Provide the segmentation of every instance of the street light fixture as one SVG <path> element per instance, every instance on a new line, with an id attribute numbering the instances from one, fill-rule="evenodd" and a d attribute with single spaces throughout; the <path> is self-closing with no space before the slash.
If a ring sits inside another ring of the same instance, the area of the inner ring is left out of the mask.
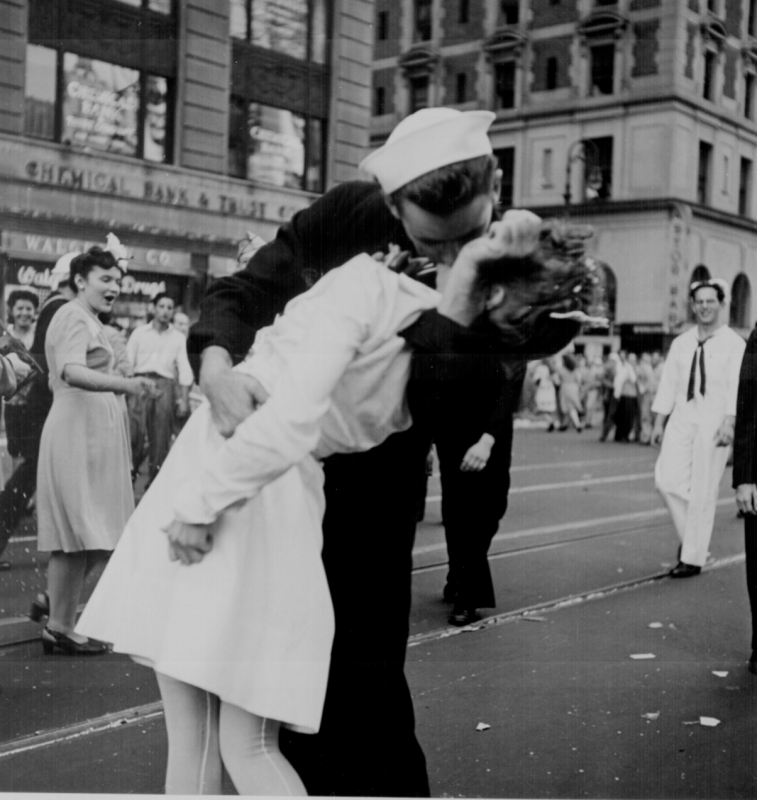
<path id="1" fill-rule="evenodd" d="M 586 178 L 585 187 L 596 195 L 603 183 L 602 171 L 599 165 L 600 153 L 597 145 L 592 139 L 579 139 L 572 144 L 568 151 L 566 170 L 565 190 L 563 195 L 565 203 L 565 217 L 569 217 L 569 210 L 572 196 L 571 191 L 571 171 L 574 161 L 583 161 L 585 165 Z"/>

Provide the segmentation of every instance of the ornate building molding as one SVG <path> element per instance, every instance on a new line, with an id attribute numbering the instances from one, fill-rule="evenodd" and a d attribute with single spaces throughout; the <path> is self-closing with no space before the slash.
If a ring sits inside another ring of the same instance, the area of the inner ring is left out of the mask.
<path id="1" fill-rule="evenodd" d="M 617 12 L 607 9 L 599 9 L 594 11 L 587 17 L 579 23 L 577 30 L 579 35 L 585 43 L 598 40 L 616 40 L 621 38 L 630 24 L 628 19 Z"/>
<path id="2" fill-rule="evenodd" d="M 398 60 L 398 66 L 405 77 L 417 77 L 433 74 L 441 60 L 441 56 L 438 50 L 434 46 L 426 44 L 417 44 L 412 47 L 401 55 Z"/>
<path id="3" fill-rule="evenodd" d="M 510 58 L 518 58 L 521 54 L 522 50 L 529 41 L 529 37 L 514 26 L 505 26 L 498 28 L 496 32 L 485 40 L 483 44 L 483 49 L 489 61 L 495 62 Z"/>

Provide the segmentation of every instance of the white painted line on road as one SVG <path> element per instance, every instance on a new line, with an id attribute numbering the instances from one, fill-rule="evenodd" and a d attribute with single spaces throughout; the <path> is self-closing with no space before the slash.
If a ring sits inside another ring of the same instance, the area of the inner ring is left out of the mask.
<path id="1" fill-rule="evenodd" d="M 583 520 L 498 534 L 494 536 L 493 541 L 502 541 L 548 534 L 559 533 L 565 531 L 578 530 L 589 527 L 596 527 L 604 525 L 648 519 L 667 515 L 669 511 L 665 508 L 658 508 L 645 511 L 636 512 L 620 515 Z M 445 543 L 439 543 L 414 548 L 413 555 L 420 555 L 447 549 Z M 734 499 L 729 497 L 718 500 L 717 505 L 721 506 L 731 504 L 735 505 Z"/>
<path id="2" fill-rule="evenodd" d="M 546 601 L 518 609 L 486 617 L 470 625 L 461 628 L 455 627 L 442 628 L 409 636 L 408 647 L 469 632 L 473 632 L 502 624 L 518 621 L 538 612 L 540 614 L 556 611 L 582 603 L 604 599 L 620 592 L 638 589 L 668 578 L 668 571 L 610 585 L 599 589 L 595 589 L 553 600 Z M 742 563 L 746 560 L 743 552 L 709 562 L 703 568 L 703 573 L 709 571 Z"/>
<path id="3" fill-rule="evenodd" d="M 30 736 L 23 737 L 0 744 L 0 758 L 14 755 L 58 743 L 121 727 L 121 726 L 159 717 L 163 715 L 163 705 L 161 701 L 134 707 L 75 724 L 43 732 Z"/>
<path id="4" fill-rule="evenodd" d="M 538 464 L 511 466 L 510 472 L 520 472 L 558 468 L 581 468 L 603 464 L 618 463 L 620 460 L 616 458 L 612 459 L 607 458 L 605 459 L 600 459 L 581 461 L 553 462 Z M 639 457 L 632 459 L 623 459 L 622 464 L 628 464 L 637 462 L 648 461 L 648 459 L 643 457 Z"/>
<path id="5" fill-rule="evenodd" d="M 648 479 L 654 477 L 654 472 L 646 472 L 627 475 L 610 476 L 601 478 L 584 479 L 573 481 L 534 485 L 521 487 L 511 487 L 509 491 L 509 495 L 529 493 L 540 491 L 546 491 L 589 486 L 609 484 Z M 437 502 L 441 500 L 441 495 L 435 495 L 426 497 L 426 502 Z"/>

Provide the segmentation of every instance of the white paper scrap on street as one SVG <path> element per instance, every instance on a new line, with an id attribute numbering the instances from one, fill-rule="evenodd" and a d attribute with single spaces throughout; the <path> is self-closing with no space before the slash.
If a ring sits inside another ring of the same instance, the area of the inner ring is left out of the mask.
<path id="1" fill-rule="evenodd" d="M 655 628 L 653 629 L 661 628 L 663 627 L 663 623 L 659 622 L 652 622 L 647 626 L 650 628 Z"/>
<path id="2" fill-rule="evenodd" d="M 710 717 L 700 716 L 699 721 L 702 726 L 710 727 L 714 727 L 720 724 L 720 720 Z"/>
<path id="3" fill-rule="evenodd" d="M 492 727 L 488 724 L 483 722 L 479 722 L 475 729 L 478 731 L 483 731 L 491 728 Z"/>
<path id="4" fill-rule="evenodd" d="M 728 676 L 729 672 L 727 671 L 712 671 L 712 674 L 718 677 L 719 677 L 723 678 Z"/>
<path id="5" fill-rule="evenodd" d="M 645 719 L 652 720 L 656 720 L 660 717 L 660 713 L 659 711 L 657 712 L 651 712 L 640 715 Z"/>
<path id="6" fill-rule="evenodd" d="M 656 658 L 655 654 L 649 653 L 639 653 L 637 654 L 631 654 L 629 658 L 636 660 L 643 660 L 654 659 Z"/>

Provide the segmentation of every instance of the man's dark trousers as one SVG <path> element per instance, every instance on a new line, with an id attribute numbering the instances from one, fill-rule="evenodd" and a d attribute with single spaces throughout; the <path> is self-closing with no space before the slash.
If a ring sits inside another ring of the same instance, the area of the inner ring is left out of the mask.
<path id="1" fill-rule="evenodd" d="M 746 573 L 747 585 L 751 609 L 752 639 L 751 645 L 753 651 L 757 653 L 757 515 L 748 514 L 744 516 L 745 539 Z"/>
<path id="2" fill-rule="evenodd" d="M 416 428 L 391 436 L 384 444 L 366 453 L 332 456 L 324 462 L 326 503 L 323 558 L 335 612 L 336 629 L 324 714 L 320 732 L 314 736 L 282 732 L 282 749 L 300 774 L 310 795 L 428 796 L 430 792 L 423 753 L 415 737 L 413 707 L 403 668 L 409 627 L 412 555 L 417 505 L 416 488 L 424 470 L 428 439 Z"/>

